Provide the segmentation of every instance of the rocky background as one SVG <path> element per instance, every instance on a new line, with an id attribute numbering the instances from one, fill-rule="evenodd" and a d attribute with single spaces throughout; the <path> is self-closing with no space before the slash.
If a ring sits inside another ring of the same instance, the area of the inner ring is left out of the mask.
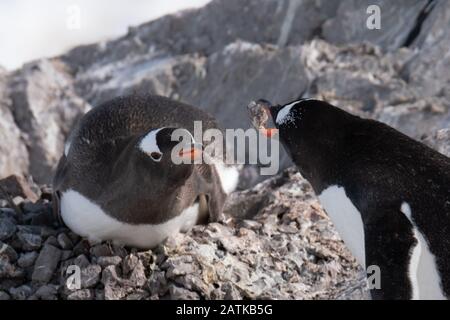
<path id="1" fill-rule="evenodd" d="M 30 62 L 14 72 L 7 72 L 0 67 L 0 178 L 8 178 L 0 181 L 0 251 L 0 299 L 66 299 L 227 298 L 288 298 L 295 299 L 326 298 L 368 298 L 363 273 L 343 245 L 306 182 L 291 168 L 253 187 L 260 178 L 251 175 L 241 186 L 251 188 L 234 193 L 228 203 L 223 221 L 205 226 L 199 226 L 187 234 L 178 235 L 152 251 L 139 251 L 110 244 L 91 244 L 55 224 L 51 216 L 51 177 L 69 131 L 78 118 L 89 109 L 114 96 L 136 92 L 148 92 L 167 96 L 196 105 L 214 114 L 225 128 L 250 128 L 245 107 L 254 98 L 265 98 L 275 103 L 284 103 L 300 97 L 315 97 L 326 100 L 354 113 L 380 120 L 450 156 L 450 0 L 349 0 L 335 1 L 313 0 L 215 0 L 205 7 L 170 15 L 129 30 L 125 36 L 114 40 L 75 48 L 62 56 Z M 377 3 L 381 9 L 381 30 L 366 29 L 367 6 Z M 82 272 L 81 288 L 73 290 L 67 287 L 67 265 L 79 265 Z M 289 160 L 284 156 L 283 167 L 289 166 Z"/>

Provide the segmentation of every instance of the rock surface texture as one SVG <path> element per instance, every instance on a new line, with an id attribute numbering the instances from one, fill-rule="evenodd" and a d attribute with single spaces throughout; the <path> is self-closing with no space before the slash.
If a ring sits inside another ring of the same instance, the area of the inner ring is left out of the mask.
<path id="1" fill-rule="evenodd" d="M 252 100 L 263 97 L 274 103 L 286 103 L 300 97 L 314 97 L 326 100 L 353 113 L 382 121 L 450 156 L 450 54 L 450 2 L 442 0 L 357 1 L 291 0 L 214 0 L 205 7 L 167 16 L 131 29 L 123 37 L 109 41 L 77 47 L 62 56 L 31 62 L 12 72 L 0 69 L 0 299 L 222 299 L 263 298 L 282 299 L 363 299 L 368 297 L 363 272 L 348 252 L 304 179 L 290 167 L 290 160 L 283 154 L 281 174 L 257 184 L 262 179 L 250 173 L 243 184 L 252 188 L 233 193 L 228 201 L 223 220 L 206 226 L 197 226 L 189 233 L 176 235 L 153 251 L 139 251 L 108 243 L 90 244 L 68 230 L 54 224 L 51 209 L 51 187 L 42 184 L 49 183 L 71 127 L 86 111 L 104 101 L 121 94 L 148 93 L 163 95 L 198 106 L 215 115 L 224 128 L 251 128 L 245 107 Z M 380 6 L 381 30 L 366 29 L 367 7 L 373 4 Z M 79 282 L 70 276 L 79 274 Z M 42 186 L 36 186 L 30 176 Z"/>
<path id="2" fill-rule="evenodd" d="M 248 190 L 233 193 L 226 207 L 222 221 L 204 226 L 196 226 L 189 233 L 175 235 L 154 250 L 142 251 L 109 243 L 91 244 L 66 229 L 55 224 L 51 217 L 51 205 L 48 199 L 48 187 L 43 186 L 40 199 L 35 203 L 22 199 L 16 202 L 23 215 L 18 215 L 7 205 L 0 209 L 0 298 L 8 299 L 199 299 L 364 299 L 368 297 L 364 274 L 344 245 L 317 201 L 310 186 L 294 169 L 290 168 Z M 78 283 L 73 277 L 77 272 L 79 276 Z"/>
<path id="3" fill-rule="evenodd" d="M 450 92 L 448 87 L 450 59 L 447 53 L 450 46 L 450 2 L 437 0 L 365 1 L 346 0 L 340 1 L 306 0 L 254 0 L 242 2 L 237 0 L 215 0 L 204 7 L 167 16 L 130 29 L 125 36 L 110 41 L 77 47 L 59 57 L 32 62 L 13 72 L 0 71 L 0 177 L 21 173 L 30 174 L 40 183 L 48 183 L 58 158 L 62 152 L 65 138 L 76 120 L 90 108 L 117 95 L 137 92 L 160 94 L 187 102 L 209 111 L 217 117 L 224 128 L 250 128 L 245 107 L 252 99 L 265 98 L 274 103 L 285 103 L 299 97 L 316 97 L 328 100 L 347 110 L 383 121 L 418 139 L 450 126 Z M 366 27 L 368 5 L 379 5 L 381 17 L 381 30 L 371 30 Z M 283 153 L 283 168 L 291 163 Z"/>

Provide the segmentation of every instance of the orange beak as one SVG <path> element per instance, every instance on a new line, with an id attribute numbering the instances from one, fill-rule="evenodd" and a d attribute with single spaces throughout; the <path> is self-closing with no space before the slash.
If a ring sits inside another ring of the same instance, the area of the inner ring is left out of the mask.
<path id="1" fill-rule="evenodd" d="M 200 148 L 192 146 L 192 147 L 186 149 L 182 149 L 179 153 L 179 155 L 181 158 L 188 159 L 192 161 L 196 160 L 201 158 L 202 154 L 202 150 Z"/>
<path id="2" fill-rule="evenodd" d="M 260 134 L 262 134 L 268 138 L 272 138 L 274 135 L 278 133 L 278 129 L 274 128 L 265 128 L 263 127 L 258 130 L 262 133 Z"/>

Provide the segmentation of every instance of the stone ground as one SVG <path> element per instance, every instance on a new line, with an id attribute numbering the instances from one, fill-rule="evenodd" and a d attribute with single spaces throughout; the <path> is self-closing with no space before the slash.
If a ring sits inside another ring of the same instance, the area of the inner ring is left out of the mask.
<path id="1" fill-rule="evenodd" d="M 50 189 L 44 186 L 39 189 L 34 186 L 23 192 L 30 183 L 22 181 L 13 189 L 9 183 L 9 193 L 16 193 L 11 200 L 17 209 L 12 209 L 7 200 L 2 200 L 0 212 L 0 299 L 231 299 L 359 299 L 368 298 L 363 271 L 357 264 L 345 247 L 314 196 L 310 185 L 292 168 L 250 189 L 232 194 L 221 221 L 203 226 L 196 226 L 189 233 L 175 235 L 153 250 L 142 251 L 109 243 L 90 244 L 65 228 L 55 225 L 51 210 Z M 81 272 L 80 289 L 74 289 L 70 276 L 74 265 L 79 267 Z M 35 204 L 23 197 L 27 191 L 28 196 L 39 198 Z"/>

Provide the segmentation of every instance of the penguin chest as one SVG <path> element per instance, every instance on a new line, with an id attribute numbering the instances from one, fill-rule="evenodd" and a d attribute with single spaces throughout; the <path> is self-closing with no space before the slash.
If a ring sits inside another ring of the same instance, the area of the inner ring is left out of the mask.
<path id="1" fill-rule="evenodd" d="M 365 270 L 365 246 L 364 225 L 360 213 L 347 196 L 344 187 L 336 186 L 331 186 L 324 190 L 322 192 L 318 197 L 323 207 L 335 226 L 340 236 L 358 262 Z"/>
<path id="2" fill-rule="evenodd" d="M 169 236 L 181 231 L 186 232 L 196 224 L 199 213 L 199 204 L 197 203 L 185 209 L 177 216 L 163 223 L 157 224 L 132 224 L 123 222 L 118 220 L 104 212 L 102 208 L 94 202 L 76 191 L 69 189 L 61 195 L 61 216 L 65 224 L 74 232 L 93 241 L 111 240 L 117 243 L 142 248 L 151 248 L 156 246 L 165 240 Z"/>

